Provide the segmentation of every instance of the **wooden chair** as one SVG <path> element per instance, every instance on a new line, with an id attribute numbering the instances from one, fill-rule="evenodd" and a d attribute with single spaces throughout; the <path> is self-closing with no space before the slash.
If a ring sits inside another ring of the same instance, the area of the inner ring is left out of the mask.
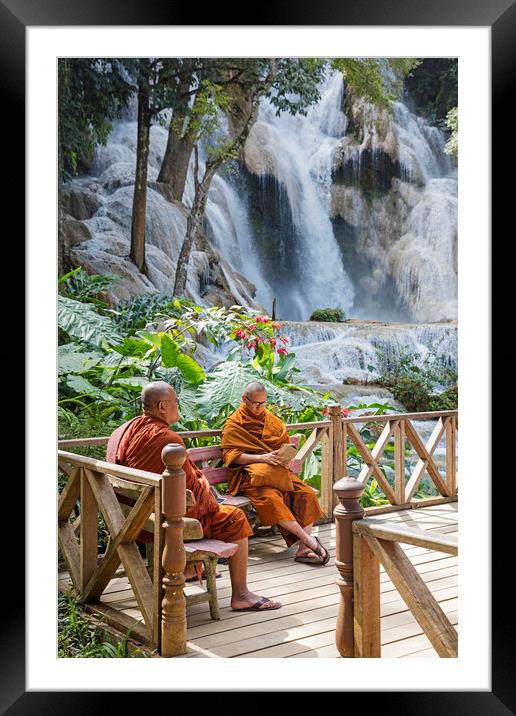
<path id="1" fill-rule="evenodd" d="M 226 543 L 219 540 L 208 540 L 204 538 L 201 523 L 196 519 L 184 517 L 183 538 L 187 565 L 203 564 L 206 583 L 206 589 L 196 594 L 185 595 L 187 606 L 208 601 L 211 618 L 217 621 L 220 617 L 215 577 L 217 561 L 220 555 L 230 556 L 237 550 L 237 545 L 232 543 Z M 140 495 L 142 486 L 135 482 L 128 486 L 127 481 L 122 481 L 112 476 L 109 476 L 124 514 L 128 515 Z M 145 545 L 147 564 L 147 569 L 152 579 L 154 560 L 154 537 L 155 515 L 153 512 L 149 517 L 138 537 L 137 541 Z"/>

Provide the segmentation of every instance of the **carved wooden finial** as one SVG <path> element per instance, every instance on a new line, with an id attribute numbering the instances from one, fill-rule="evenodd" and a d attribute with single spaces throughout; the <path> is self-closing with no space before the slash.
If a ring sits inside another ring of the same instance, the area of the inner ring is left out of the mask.
<path id="1" fill-rule="evenodd" d="M 170 443 L 164 447 L 161 454 L 163 462 L 169 470 L 177 470 L 182 468 L 187 456 L 187 452 L 185 448 L 177 444 Z"/>
<path id="2" fill-rule="evenodd" d="M 333 491 L 336 493 L 340 500 L 359 500 L 362 496 L 365 488 L 363 484 L 357 479 L 349 477 L 343 477 L 333 485 Z"/>

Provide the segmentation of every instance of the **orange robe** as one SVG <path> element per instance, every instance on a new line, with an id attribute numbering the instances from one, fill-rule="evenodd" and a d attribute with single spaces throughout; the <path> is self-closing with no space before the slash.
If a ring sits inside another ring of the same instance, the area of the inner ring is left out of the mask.
<path id="1" fill-rule="evenodd" d="M 228 542 L 232 542 L 251 536 L 253 532 L 245 515 L 239 508 L 227 505 L 219 504 L 212 493 L 207 479 L 199 468 L 187 458 L 183 467 L 186 477 L 186 488 L 192 491 L 196 503 L 188 508 L 185 516 L 199 520 L 202 526 L 204 537 Z M 165 468 L 161 455 L 162 450 L 167 444 L 174 443 L 185 447 L 183 440 L 171 430 L 165 421 L 151 416 L 144 415 L 132 421 L 123 435 L 118 447 L 117 460 L 122 465 L 155 473 L 162 474 Z"/>
<path id="2" fill-rule="evenodd" d="M 290 440 L 285 424 L 268 410 L 259 418 L 251 415 L 243 402 L 238 408 L 226 421 L 223 429 L 221 446 L 224 463 L 229 469 L 228 487 L 231 494 L 242 494 L 249 498 L 257 512 L 262 524 L 271 525 L 284 521 L 296 521 L 304 527 L 323 517 L 324 513 L 319 504 L 315 491 L 290 471 L 283 467 L 259 463 L 242 466 L 235 465 L 234 461 L 243 453 L 254 454 L 261 454 L 275 450 Z M 259 474 L 258 482 L 267 471 L 271 483 L 285 484 L 285 473 L 289 484 L 287 488 L 282 489 L 268 485 L 253 486 L 250 481 Z M 281 533 L 289 547 L 297 541 L 297 537 L 278 525 Z"/>

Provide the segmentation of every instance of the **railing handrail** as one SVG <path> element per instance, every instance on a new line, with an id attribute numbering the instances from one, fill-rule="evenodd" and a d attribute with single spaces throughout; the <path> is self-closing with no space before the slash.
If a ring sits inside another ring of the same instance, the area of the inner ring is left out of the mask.
<path id="1" fill-rule="evenodd" d="M 72 464 L 88 468 L 95 472 L 106 473 L 120 479 L 153 486 L 159 485 L 162 480 L 162 475 L 160 474 L 127 467 L 76 454 L 60 450 L 58 450 L 58 457 Z"/>
<path id="2" fill-rule="evenodd" d="M 78 439 L 62 439 L 58 440 L 58 448 L 69 447 L 75 447 L 107 444 L 110 436 L 93 437 Z M 218 429 L 191 431 L 178 431 L 177 434 L 183 438 L 194 438 L 218 436 L 222 434 L 222 428 Z M 327 420 L 305 423 L 295 423 L 286 425 L 288 431 L 302 429 L 309 430 L 318 427 L 330 427 L 331 421 Z"/>
<path id="3" fill-rule="evenodd" d="M 363 535 L 369 535 L 383 540 L 394 541 L 443 552 L 456 556 L 458 553 L 458 540 L 455 536 L 440 534 L 435 534 L 423 529 L 398 525 L 394 525 L 390 522 L 374 519 L 369 517 L 366 519 L 353 521 L 352 528 L 353 532 Z"/>
<path id="4" fill-rule="evenodd" d="M 414 420 L 421 420 L 436 419 L 449 416 L 458 415 L 458 410 L 447 410 L 443 411 L 436 411 L 416 413 L 394 413 L 379 415 L 364 415 L 352 418 L 342 418 L 342 423 L 378 422 L 386 422 L 396 420 L 403 420 L 407 419 Z"/>
<path id="5" fill-rule="evenodd" d="M 342 423 L 386 422 L 392 420 L 402 420 L 406 419 L 417 420 L 436 419 L 443 417 L 454 415 L 458 415 L 458 410 L 447 410 L 443 411 L 435 411 L 415 413 L 393 413 L 381 415 L 364 415 L 351 418 L 351 417 L 341 418 Z M 62 439 L 58 440 L 58 447 L 76 447 L 107 444 L 110 436 L 100 436 L 80 439 Z M 183 438 L 194 438 L 220 436 L 223 429 L 210 429 L 212 430 L 182 431 L 176 433 Z M 318 427 L 325 427 L 331 424 L 331 420 L 325 420 L 305 423 L 294 423 L 286 425 L 288 431 L 303 429 L 309 430 Z"/>
<path id="6" fill-rule="evenodd" d="M 316 447 L 321 450 L 321 506 L 329 520 L 336 504 L 331 485 L 348 474 L 348 451 L 354 449 L 362 463 L 358 479 L 365 485 L 373 475 L 387 500 L 386 504 L 374 507 L 375 512 L 420 506 L 414 498 L 424 472 L 428 473 L 440 496 L 441 501 L 453 501 L 457 493 L 456 444 L 458 425 L 458 410 L 450 410 L 410 413 L 392 413 L 381 415 L 363 415 L 343 418 L 343 409 L 337 402 L 329 405 L 328 416 L 326 420 L 303 423 L 287 423 L 286 428 L 291 433 L 302 431 L 311 433 L 297 455 L 298 468 Z M 107 444 L 110 436 L 79 439 L 58 440 L 59 449 L 69 449 Z M 394 442 L 394 451 L 391 457 L 394 462 L 394 482 L 390 483 L 383 471 L 381 463 L 388 444 Z M 208 430 L 182 431 L 177 434 L 186 440 L 221 436 L 222 428 Z M 431 419 L 436 421 L 436 426 L 425 445 L 413 423 Z M 362 436 L 360 425 L 377 424 L 380 434 L 373 446 Z M 442 439 L 445 439 L 445 476 L 441 475 L 443 468 L 436 464 L 433 454 Z M 406 463 L 406 444 L 413 448 L 418 461 L 412 466 Z M 218 439 L 207 442 L 220 443 Z"/>

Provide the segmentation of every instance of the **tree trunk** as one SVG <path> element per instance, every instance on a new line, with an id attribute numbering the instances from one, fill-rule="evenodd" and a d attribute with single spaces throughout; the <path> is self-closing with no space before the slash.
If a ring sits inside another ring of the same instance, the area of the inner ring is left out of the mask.
<path id="1" fill-rule="evenodd" d="M 140 87 L 138 94 L 138 118 L 137 141 L 137 152 L 132 219 L 130 258 L 142 273 L 146 273 L 145 252 L 145 222 L 146 216 L 147 182 L 149 145 L 150 123 L 151 116 L 148 92 Z"/>
<path id="2" fill-rule="evenodd" d="M 187 230 L 177 263 L 175 283 L 173 292 L 176 297 L 184 295 L 186 284 L 187 271 L 191 250 L 204 214 L 208 194 L 212 179 L 217 170 L 223 165 L 226 160 L 222 158 L 206 162 L 204 175 L 200 183 L 198 179 L 198 155 L 197 146 L 194 144 L 195 160 L 194 181 L 195 189 L 193 203 L 187 221 Z M 260 97 L 268 91 L 275 77 L 275 59 L 271 58 L 269 64 L 269 73 L 266 81 L 256 87 L 250 98 L 250 110 L 239 134 L 233 139 L 233 147 L 238 149 L 242 148 L 257 114 Z"/>
<path id="3" fill-rule="evenodd" d="M 157 181 L 168 184 L 172 191 L 173 198 L 180 202 L 182 201 L 188 170 L 190 159 L 192 153 L 194 142 L 193 138 L 187 135 L 182 138 L 176 131 L 171 123 L 168 137 L 167 146 Z M 180 123 L 184 119 L 184 115 L 181 115 L 176 118 Z"/>
<path id="4" fill-rule="evenodd" d="M 177 262 L 176 274 L 173 295 L 178 297 L 184 295 L 186 285 L 188 265 L 192 248 L 204 215 L 205 208 L 209 189 L 213 176 L 222 162 L 220 161 L 213 164 L 207 163 L 204 175 L 201 182 L 198 181 L 198 163 L 197 148 L 195 148 L 196 157 L 194 178 L 195 186 L 194 200 L 188 216 L 187 222 L 186 233 Z"/>
<path id="5" fill-rule="evenodd" d="M 185 126 L 185 121 L 189 115 L 188 108 L 181 112 L 178 108 L 174 113 L 170 126 L 167 145 L 157 181 L 167 184 L 171 187 L 173 198 L 180 202 L 182 201 L 190 159 L 193 150 L 194 140 L 188 133 L 184 134 Z M 180 82 L 180 94 L 184 96 L 188 95 L 192 78 L 190 74 L 187 79 Z M 190 58 L 185 58 L 184 67 L 187 71 L 192 68 L 193 63 Z"/>

